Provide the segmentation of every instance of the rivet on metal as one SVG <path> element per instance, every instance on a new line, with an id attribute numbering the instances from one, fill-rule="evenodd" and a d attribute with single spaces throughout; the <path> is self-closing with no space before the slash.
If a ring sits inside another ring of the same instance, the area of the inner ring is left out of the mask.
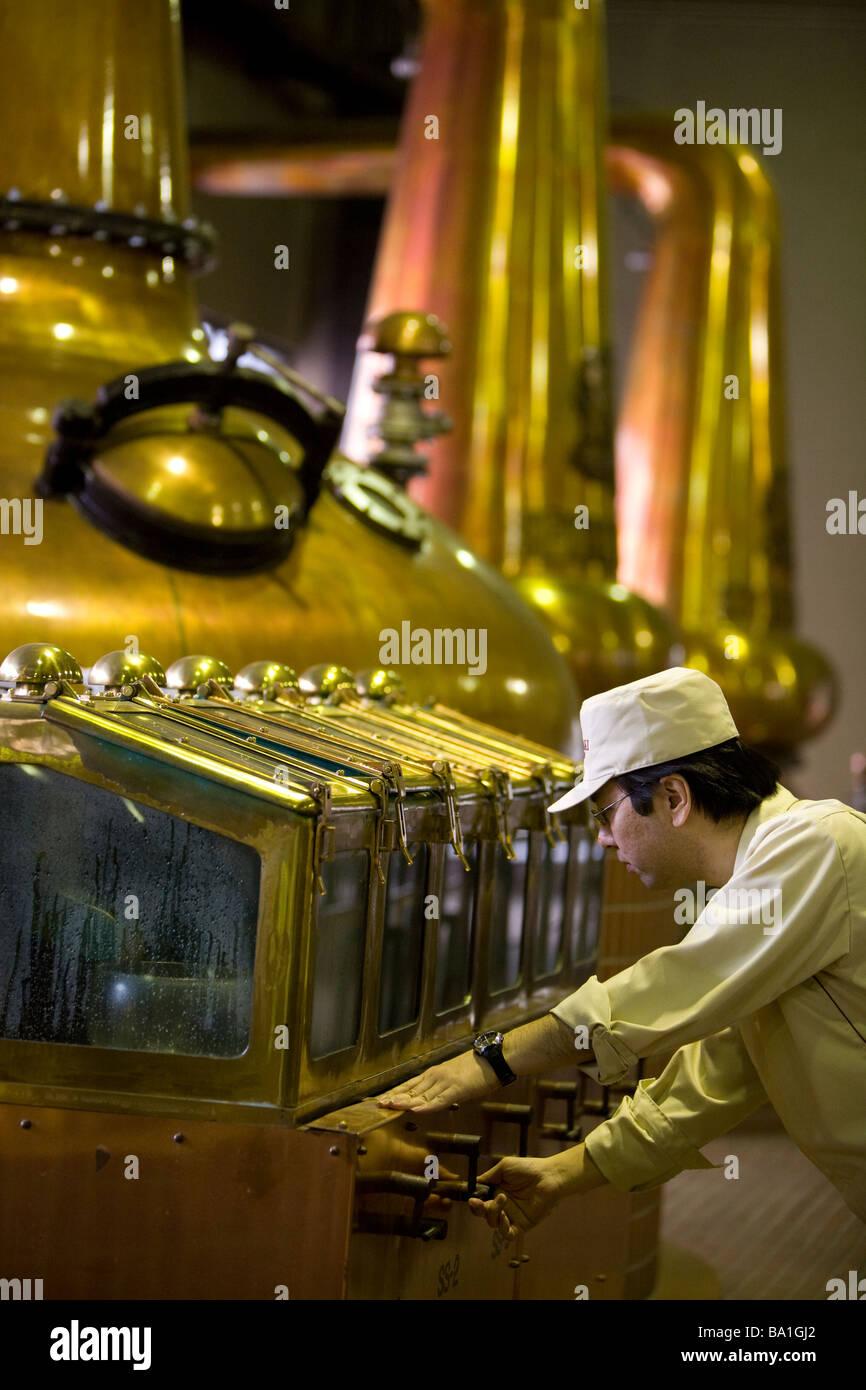
<path id="1" fill-rule="evenodd" d="M 178 1132 L 173 1135 L 173 1141 L 176 1143 L 180 1143 L 184 1142 L 185 1138 L 184 1134 L 182 1132 Z"/>
<path id="2" fill-rule="evenodd" d="M 20 1128 L 24 1129 L 28 1129 L 32 1127 L 32 1120 L 25 1118 L 20 1121 Z"/>
<path id="3" fill-rule="evenodd" d="M 335 1146 L 331 1146 L 329 1149 L 329 1154 L 332 1156 L 337 1156 L 340 1152 L 339 1147 Z"/>

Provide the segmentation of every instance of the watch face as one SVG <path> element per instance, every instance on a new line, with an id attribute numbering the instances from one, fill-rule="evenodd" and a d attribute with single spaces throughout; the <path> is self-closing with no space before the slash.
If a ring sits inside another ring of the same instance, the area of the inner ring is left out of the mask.
<path id="1" fill-rule="evenodd" d="M 476 1048 L 485 1049 L 498 1041 L 501 1042 L 503 1035 L 495 1031 L 491 1031 L 480 1034 L 476 1039 L 475 1042 Z"/>

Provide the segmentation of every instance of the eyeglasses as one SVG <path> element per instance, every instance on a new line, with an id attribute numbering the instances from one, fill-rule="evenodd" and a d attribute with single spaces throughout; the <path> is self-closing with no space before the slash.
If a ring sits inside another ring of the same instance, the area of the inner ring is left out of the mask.
<path id="1" fill-rule="evenodd" d="M 626 793 L 615 801 L 599 811 L 590 811 L 596 823 L 597 828 L 609 829 L 609 823 L 607 819 L 607 813 L 616 807 L 623 800 L 630 794 Z"/>

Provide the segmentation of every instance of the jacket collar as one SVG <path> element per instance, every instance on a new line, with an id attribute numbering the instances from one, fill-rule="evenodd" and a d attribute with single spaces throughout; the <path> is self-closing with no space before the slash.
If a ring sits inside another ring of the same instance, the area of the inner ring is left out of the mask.
<path id="1" fill-rule="evenodd" d="M 780 784 L 775 793 L 763 800 L 750 814 L 743 829 L 738 845 L 734 867 L 734 874 L 739 871 L 746 856 L 751 842 L 760 826 L 776 816 L 786 813 L 799 799 Z"/>

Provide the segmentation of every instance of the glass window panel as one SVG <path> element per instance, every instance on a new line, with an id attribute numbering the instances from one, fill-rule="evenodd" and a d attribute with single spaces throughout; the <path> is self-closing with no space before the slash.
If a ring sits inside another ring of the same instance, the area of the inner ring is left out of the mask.
<path id="1" fill-rule="evenodd" d="M 605 852 L 605 848 L 594 839 L 587 869 L 587 905 L 586 909 L 583 947 L 585 959 L 597 956 L 600 929 Z"/>
<path id="2" fill-rule="evenodd" d="M 358 1041 L 360 1023 L 370 864 L 367 850 L 339 851 L 333 859 L 322 863 L 321 871 L 326 891 L 325 895 L 316 894 L 316 916 L 314 954 L 314 988 L 311 1033 L 311 1057 L 317 1059 L 353 1045 Z"/>
<path id="3" fill-rule="evenodd" d="M 428 849 L 424 842 L 407 846 L 414 862 L 409 866 L 400 850 L 390 852 L 384 925 L 379 1018 L 379 1033 L 384 1034 L 417 1020 L 420 1001 L 421 970 L 425 920 L 424 903 L 427 886 Z"/>
<path id="4" fill-rule="evenodd" d="M 552 847 L 545 835 L 543 842 L 541 873 L 541 899 L 539 929 L 535 944 L 534 975 L 539 977 L 553 973 L 557 969 L 562 943 L 569 848 L 568 841 L 557 841 Z"/>
<path id="5" fill-rule="evenodd" d="M 436 1012 L 441 1013 L 464 1004 L 470 994 L 474 932 L 474 909 L 477 880 L 477 842 L 464 844 L 464 854 L 472 870 L 468 873 L 449 845 L 446 849 L 443 872 L 443 888 L 439 909 L 435 1003 Z"/>
<path id="6" fill-rule="evenodd" d="M 238 1057 L 248 1046 L 261 863 L 254 849 L 176 817 L 46 768 L 8 764 L 0 769 L 0 1036 L 24 1040 L 219 1057 Z"/>
<path id="7" fill-rule="evenodd" d="M 593 839 L 591 832 L 587 829 L 581 827 L 572 829 L 572 843 L 575 847 L 577 879 L 572 920 L 572 961 L 579 962 L 586 957 L 585 937 L 586 915 L 588 907 L 591 869 L 590 870 Z"/>
<path id="8" fill-rule="evenodd" d="M 529 844 L 529 830 L 522 829 L 512 832 L 511 839 L 516 858 L 508 860 L 502 847 L 497 843 L 493 886 L 490 958 L 490 992 L 496 993 L 515 985 L 519 979 L 525 915 L 525 897 Z"/>

